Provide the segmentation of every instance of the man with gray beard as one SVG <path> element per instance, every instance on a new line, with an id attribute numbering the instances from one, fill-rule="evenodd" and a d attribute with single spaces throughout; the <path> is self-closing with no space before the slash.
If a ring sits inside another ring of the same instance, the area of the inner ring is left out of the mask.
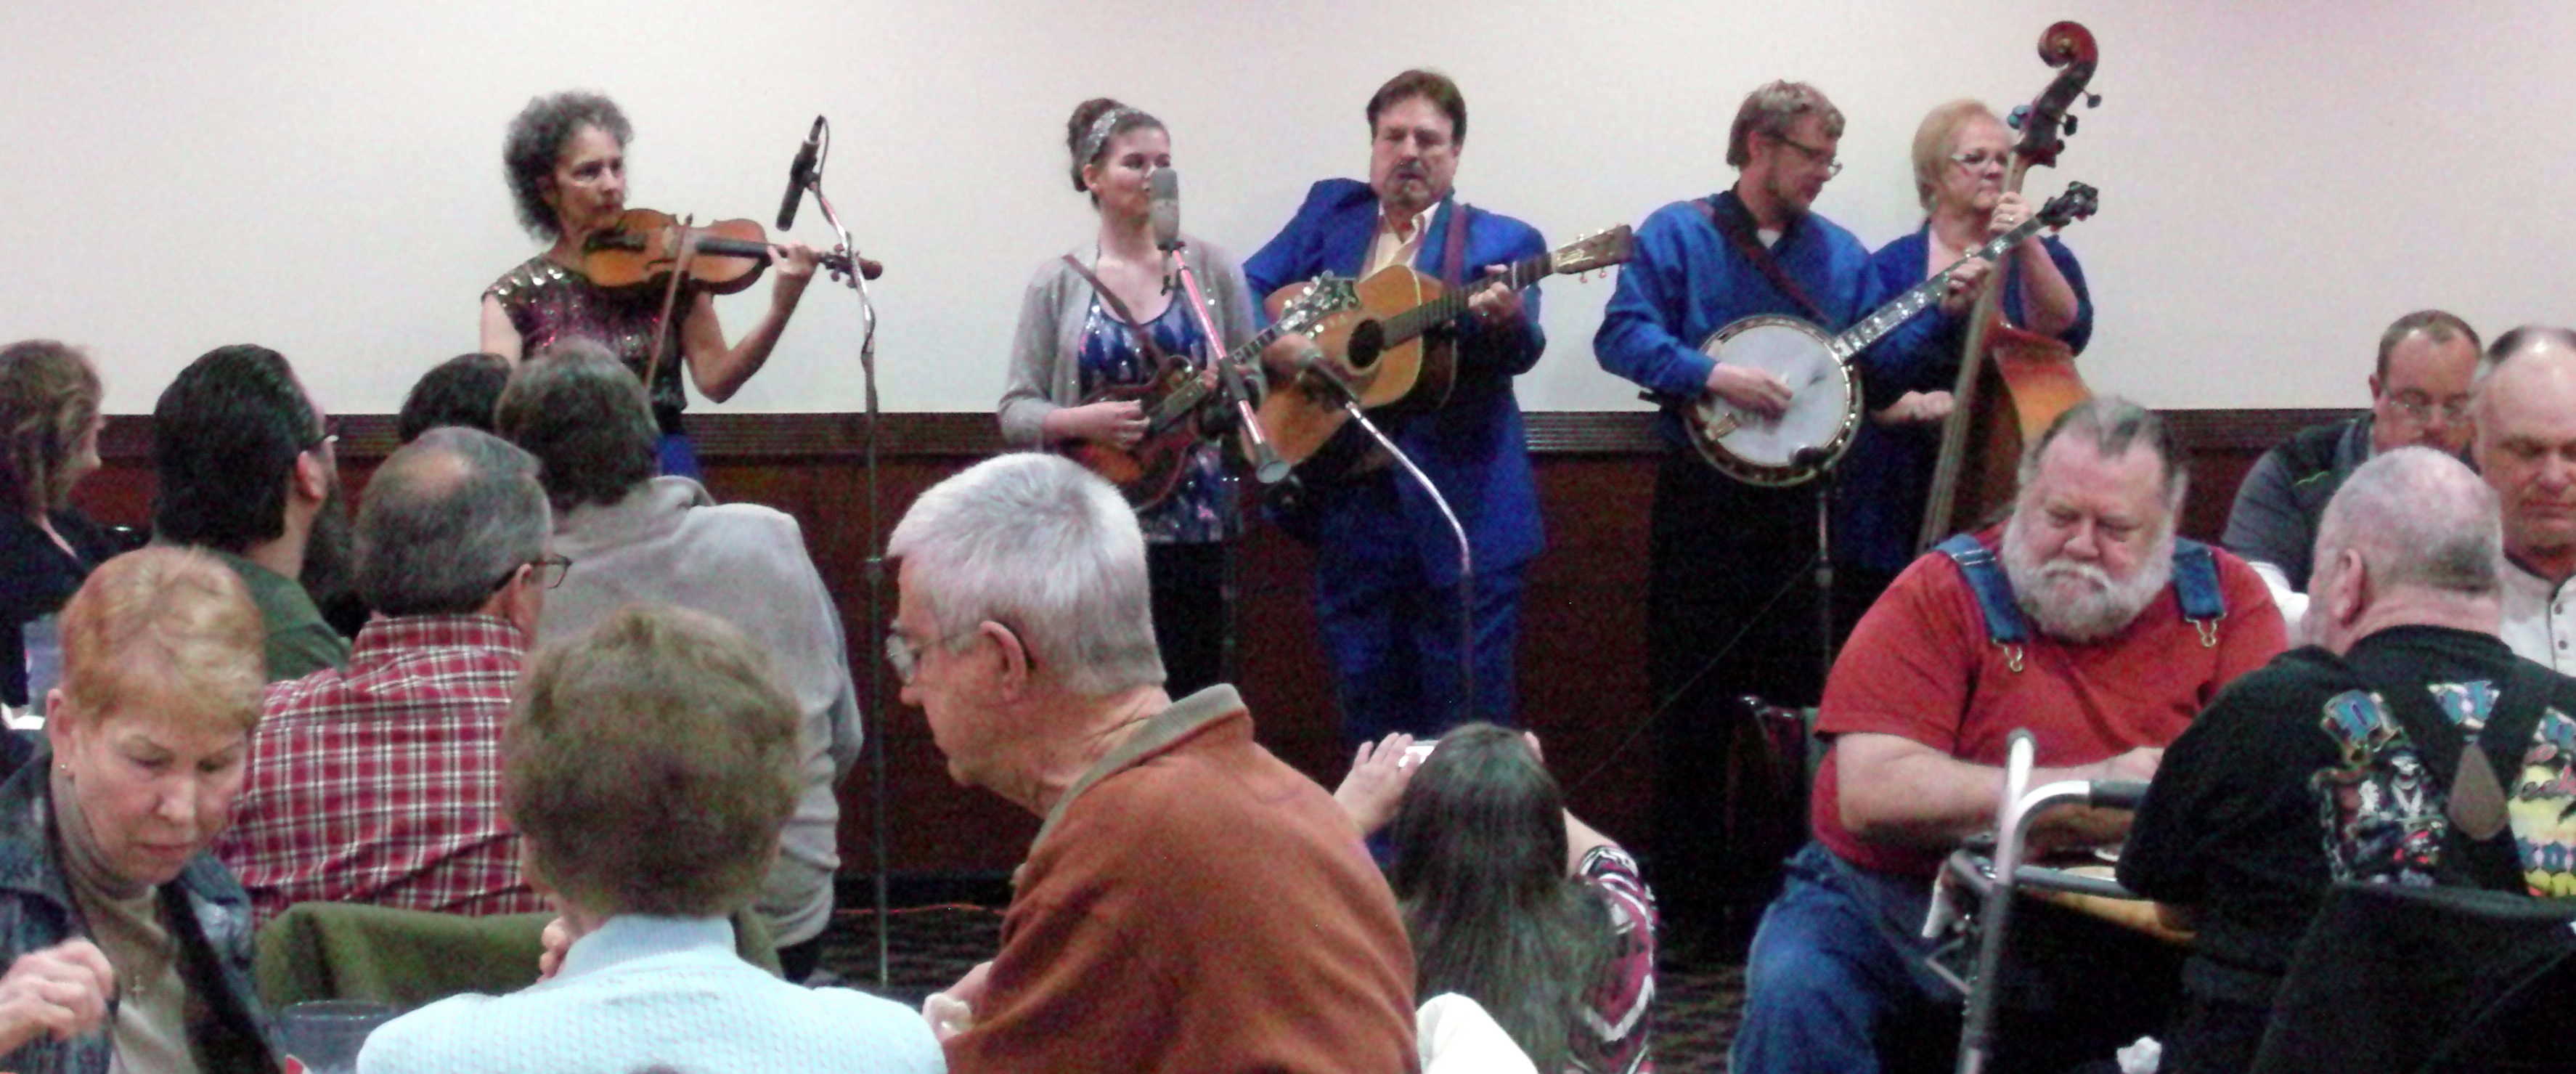
<path id="1" fill-rule="evenodd" d="M 2174 535 L 2187 484 L 2180 451 L 2157 416 L 2126 400 L 2098 397 L 2067 412 L 2024 455 L 2014 510 L 2005 525 L 1951 540 L 1910 566 L 1858 624 L 1826 683 L 1818 732 L 1834 741 L 1813 788 L 1813 842 L 1788 862 L 1786 890 L 1767 910 L 1747 963 L 1747 1004 L 1732 1058 L 1735 1071 L 1878 1071 L 1882 1056 L 1916 1056 L 1956 1038 L 1956 994 L 1921 966 L 1930 944 L 1918 937 L 1938 863 L 1964 836 L 1995 826 L 2009 732 L 2026 727 L 2039 738 L 2034 786 L 2058 780 L 2149 779 L 2168 744 L 2229 680 L 2261 666 L 2286 646 L 2284 624 L 2260 576 L 2234 555 Z M 2069 808 L 2042 821 L 2037 838 L 2055 847 L 2117 841 L 2126 831 L 2126 816 Z M 2051 1033 L 2007 1036 L 2017 1067 L 2034 1047 L 2081 1050 L 2124 1027 L 2106 1015 Z"/>

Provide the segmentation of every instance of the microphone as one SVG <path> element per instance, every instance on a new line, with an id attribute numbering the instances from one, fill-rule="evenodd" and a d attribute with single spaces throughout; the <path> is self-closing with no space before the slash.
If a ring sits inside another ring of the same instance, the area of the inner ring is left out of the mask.
<path id="1" fill-rule="evenodd" d="M 1820 467 L 1827 461 L 1828 453 L 1825 449 L 1813 446 L 1805 446 L 1797 449 L 1792 453 L 1789 461 L 1792 466 L 1800 468 L 1809 468 Z"/>
<path id="2" fill-rule="evenodd" d="M 1336 402 L 1347 401 L 1353 403 L 1358 401 L 1356 393 L 1350 385 L 1330 363 L 1320 349 L 1309 349 L 1290 360 L 1294 371 L 1294 383 L 1307 389 L 1320 389 L 1332 395 Z"/>
<path id="3" fill-rule="evenodd" d="M 777 230 L 785 231 L 791 228 L 805 190 L 811 183 L 819 149 L 819 142 L 825 126 L 825 118 L 818 115 L 806 139 L 792 161 L 787 185 L 776 221 Z"/>
<path id="4" fill-rule="evenodd" d="M 1179 196 L 1177 171 L 1165 166 L 1154 171 L 1149 178 L 1150 197 L 1149 210 L 1157 248 L 1167 253 L 1180 248 Z"/>

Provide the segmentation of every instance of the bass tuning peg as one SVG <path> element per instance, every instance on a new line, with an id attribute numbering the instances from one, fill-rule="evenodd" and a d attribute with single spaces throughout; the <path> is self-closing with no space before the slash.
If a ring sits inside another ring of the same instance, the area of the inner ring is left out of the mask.
<path id="1" fill-rule="evenodd" d="M 2102 100 L 2100 93 L 2086 93 L 2086 103 L 2089 108 L 2098 108 Z"/>

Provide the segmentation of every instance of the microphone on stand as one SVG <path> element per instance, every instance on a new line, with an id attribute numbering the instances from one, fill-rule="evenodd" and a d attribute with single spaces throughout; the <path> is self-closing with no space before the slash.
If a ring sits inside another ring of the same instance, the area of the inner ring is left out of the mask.
<path id="1" fill-rule="evenodd" d="M 1180 248 L 1179 183 L 1176 170 L 1164 166 L 1151 173 L 1149 179 L 1149 214 L 1158 249 L 1167 254 Z"/>
<path id="2" fill-rule="evenodd" d="M 791 228 L 806 188 L 812 184 L 825 120 L 818 115 L 806 139 L 792 161 L 788 182 L 776 221 L 777 230 L 785 231 Z"/>

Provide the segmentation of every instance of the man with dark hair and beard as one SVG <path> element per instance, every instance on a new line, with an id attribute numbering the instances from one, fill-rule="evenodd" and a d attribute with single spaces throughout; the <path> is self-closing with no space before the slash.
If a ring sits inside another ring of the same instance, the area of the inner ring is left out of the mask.
<path id="1" fill-rule="evenodd" d="M 351 643 L 326 623 L 301 578 L 345 580 L 349 526 L 340 491 L 334 442 L 321 409 L 298 382 L 284 356 L 265 347 L 243 344 L 217 348 L 191 363 L 160 396 L 154 412 L 153 457 L 158 482 L 154 508 L 155 540 L 202 547 L 217 554 L 241 576 L 265 619 L 267 676 L 273 682 L 346 663 Z"/>
<path id="2" fill-rule="evenodd" d="M 2148 780 L 2163 751 L 2225 685 L 2286 648 L 2284 623 L 2259 575 L 2234 555 L 2174 535 L 2186 483 L 2181 453 L 2156 415 L 2122 399 L 2097 397 L 2064 414 L 2024 457 L 2015 507 L 2005 525 L 1954 539 L 1915 561 L 1861 620 L 1826 682 L 1818 731 L 1834 744 L 1815 782 L 1811 820 L 1816 839 L 1788 862 L 1786 891 L 1766 911 L 1747 965 L 1747 1004 L 1733 1055 L 1735 1071 L 1878 1071 L 1881 1060 L 1956 1035 L 1957 994 L 1922 968 L 1932 942 L 1920 939 L 1933 873 L 1963 837 L 1995 826 L 2009 732 L 2027 727 L 2039 741 L 2032 787 L 2059 780 Z M 2035 837 L 2047 846 L 2105 845 L 2125 835 L 2127 815 L 2068 808 L 2042 819 Z M 2006 1045 L 2078 1046 L 2068 1031 L 2007 1036 Z"/>

